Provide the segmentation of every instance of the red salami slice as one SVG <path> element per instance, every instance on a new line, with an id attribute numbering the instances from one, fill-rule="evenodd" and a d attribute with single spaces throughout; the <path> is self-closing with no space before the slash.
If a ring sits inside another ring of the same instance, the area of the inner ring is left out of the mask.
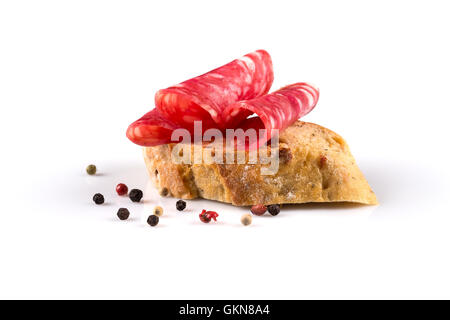
<path id="1" fill-rule="evenodd" d="M 227 107 L 223 112 L 226 125 L 229 128 L 242 128 L 245 130 L 250 128 L 267 130 L 267 136 L 263 136 L 259 137 L 258 146 L 266 142 L 272 135 L 272 130 L 277 129 L 281 132 L 301 117 L 309 113 L 316 106 L 319 96 L 319 90 L 313 86 L 307 83 L 297 83 L 282 88 L 272 93 L 250 100 L 240 101 Z M 259 117 L 247 118 L 254 113 Z"/>
<path id="2" fill-rule="evenodd" d="M 246 55 L 212 71 L 169 88 L 158 91 L 155 96 L 156 108 L 129 126 L 126 136 L 133 142 L 142 146 L 152 146 L 169 143 L 172 131 L 181 127 L 191 130 L 193 122 L 197 120 L 202 121 L 203 130 L 213 127 L 224 129 L 225 125 L 223 118 L 223 112 L 225 107 L 240 100 L 251 99 L 266 94 L 269 90 L 273 81 L 273 69 L 270 55 L 265 50 L 259 50 Z"/>
<path id="3" fill-rule="evenodd" d="M 127 133 L 127 137 L 133 142 L 140 145 L 145 146 L 152 146 L 169 143 L 171 140 L 171 135 L 173 131 L 179 127 L 173 123 L 162 116 L 157 109 L 153 109 L 138 120 L 131 124 L 128 128 Z"/>
<path id="4" fill-rule="evenodd" d="M 224 122 L 222 118 L 222 114 L 225 107 L 238 101 L 252 99 L 266 94 L 269 90 L 273 81 L 273 69 L 270 55 L 265 50 L 258 50 L 243 57 L 202 75 L 179 84 L 157 92 L 155 98 L 156 107 L 164 117 L 185 128 L 192 127 L 194 121 L 202 121 L 203 128 L 213 127 L 224 128 Z"/>

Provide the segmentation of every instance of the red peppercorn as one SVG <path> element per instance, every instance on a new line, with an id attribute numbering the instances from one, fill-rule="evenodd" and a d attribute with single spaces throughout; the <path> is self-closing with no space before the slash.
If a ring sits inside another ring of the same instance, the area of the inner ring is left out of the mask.
<path id="1" fill-rule="evenodd" d="M 219 215 L 215 212 L 211 211 L 207 211 L 206 213 L 210 219 L 214 219 L 212 220 L 217 221 L 217 219 L 216 219 Z"/>
<path id="2" fill-rule="evenodd" d="M 209 223 L 211 220 L 212 218 L 215 222 L 216 221 L 218 220 L 216 219 L 219 215 L 216 212 L 212 211 L 207 211 L 203 209 L 201 213 L 199 215 L 200 220 L 205 223 Z"/>
<path id="3" fill-rule="evenodd" d="M 199 214 L 199 217 L 201 221 L 205 223 L 208 223 L 212 220 L 207 216 L 206 211 L 207 210 L 202 210 L 202 213 Z"/>
<path id="4" fill-rule="evenodd" d="M 254 215 L 261 216 L 265 213 L 267 209 L 265 205 L 259 204 L 261 205 L 255 205 L 251 207 L 251 211 Z"/>
<path id="5" fill-rule="evenodd" d="M 128 193 L 128 188 L 125 184 L 121 183 L 119 183 L 116 187 L 116 191 L 120 196 L 125 195 Z"/>

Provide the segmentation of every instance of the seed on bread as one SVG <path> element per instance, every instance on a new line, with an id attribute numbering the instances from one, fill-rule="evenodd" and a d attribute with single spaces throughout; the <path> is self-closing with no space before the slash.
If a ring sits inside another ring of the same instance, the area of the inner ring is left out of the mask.
<path id="1" fill-rule="evenodd" d="M 169 192 L 168 188 L 165 187 L 160 190 L 160 195 L 164 197 L 168 196 Z"/>

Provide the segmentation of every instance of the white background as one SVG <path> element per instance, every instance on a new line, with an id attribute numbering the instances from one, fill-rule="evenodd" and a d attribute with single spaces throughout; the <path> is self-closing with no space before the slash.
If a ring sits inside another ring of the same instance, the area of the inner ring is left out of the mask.
<path id="1" fill-rule="evenodd" d="M 20 1 L 1 1 L 0 6 L 1 209 L 0 218 L 0 298 L 221 298 L 225 299 L 258 298 L 450 298 L 450 233 L 448 123 L 450 71 L 449 10 L 447 1 L 178 1 Z M 302 205 L 285 207 L 279 217 L 256 217 L 251 227 L 240 226 L 239 217 L 248 210 L 210 201 L 189 201 L 186 213 L 178 213 L 174 208 L 175 199 L 160 199 L 149 184 L 139 147 L 125 139 L 126 126 L 151 108 L 155 91 L 200 74 L 261 47 L 272 55 L 275 74 L 273 89 L 298 81 L 310 81 L 321 88 L 319 104 L 305 120 L 321 124 L 341 134 L 348 142 L 356 159 L 378 197 L 381 205 L 373 207 L 345 205 Z M 136 204 L 114 195 L 114 185 L 120 181 L 145 190 L 145 203 Z M 158 202 L 166 209 L 159 226 L 151 229 L 144 221 Z M 219 223 L 203 224 L 197 219 L 201 208 L 218 210 Z M 122 223 L 114 216 L 119 206 L 128 206 L 133 218 Z M 96 207 L 91 199 L 94 192 L 103 192 L 108 202 Z M 89 178 L 84 171 L 87 164 L 96 163 L 100 174 Z"/>

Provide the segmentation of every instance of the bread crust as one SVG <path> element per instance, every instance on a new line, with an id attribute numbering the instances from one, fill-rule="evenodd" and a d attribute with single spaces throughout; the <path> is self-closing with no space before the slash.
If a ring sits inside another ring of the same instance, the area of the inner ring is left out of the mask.
<path id="1" fill-rule="evenodd" d="M 172 161 L 171 154 L 175 144 L 169 144 L 144 148 L 144 158 L 149 174 L 159 191 L 178 198 L 185 199 L 202 198 L 230 203 L 237 206 L 248 206 L 258 204 L 273 204 L 319 202 L 354 202 L 364 204 L 377 204 L 377 198 L 356 163 L 347 144 L 342 137 L 330 130 L 316 124 L 297 121 L 280 135 L 279 157 L 280 161 L 278 172 L 273 175 L 261 175 L 262 164 L 228 164 L 212 163 L 190 164 L 179 164 Z"/>

